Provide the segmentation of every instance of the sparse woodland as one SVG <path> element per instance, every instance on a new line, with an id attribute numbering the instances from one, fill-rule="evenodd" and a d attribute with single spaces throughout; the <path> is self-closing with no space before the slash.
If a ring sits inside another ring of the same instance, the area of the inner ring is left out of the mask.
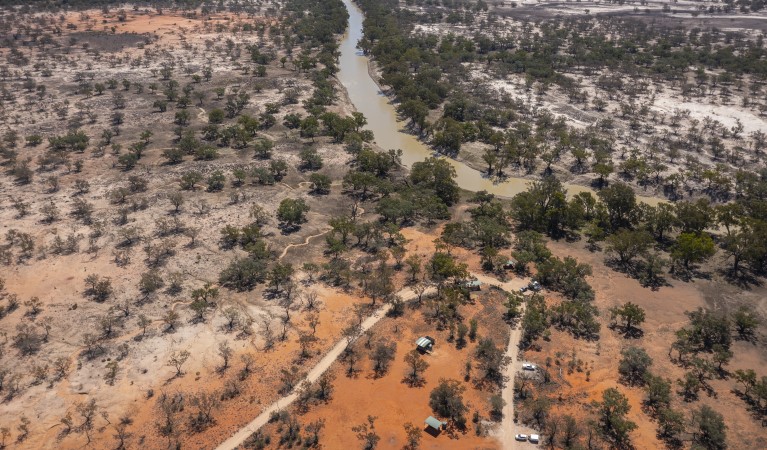
<path id="1" fill-rule="evenodd" d="M 395 294 L 404 283 L 412 284 L 420 301 L 434 302 L 436 319 L 447 330 L 463 319 L 456 309 L 470 298 L 452 283 L 468 272 L 444 249 L 431 256 L 435 269 L 426 271 L 427 261 L 407 252 L 401 226 L 433 225 L 449 216 L 460 195 L 448 165 L 437 159 L 425 161 L 406 174 L 399 165 L 399 152 L 373 149 L 365 118 L 340 101 L 335 80 L 337 37 L 345 28 L 346 13 L 340 1 L 328 7 L 292 0 L 283 4 L 248 3 L 224 9 L 205 4 L 160 3 L 121 10 L 110 6 L 81 10 L 10 8 L 3 13 L 2 118 L 2 218 L 4 226 L 0 315 L 3 334 L 0 390 L 5 406 L 3 445 L 73 447 L 89 443 L 126 449 L 143 443 L 150 446 L 211 445 L 244 421 L 236 412 L 254 401 L 267 402 L 300 387 L 296 384 L 318 356 L 338 339 L 357 340 L 357 324 L 382 303 L 392 304 L 392 315 L 402 315 L 404 302 Z M 397 344 L 379 342 L 370 355 L 375 374 L 386 374 Z M 316 443 L 322 429 L 320 422 L 308 425 L 301 436 Z M 332 378 L 319 380 L 319 400 L 330 396 Z M 424 364 L 415 360 L 410 382 L 417 384 Z M 432 283 L 441 291 L 437 301 L 424 293 Z"/>
<path id="2" fill-rule="evenodd" d="M 339 42 L 349 18 L 342 1 L 153 1 L 120 6 L 111 1 L 5 2 L 0 16 L 0 448 L 216 447 L 277 398 L 296 393 L 294 404 L 271 415 L 269 423 L 242 443 L 244 448 L 312 448 L 354 442 L 369 450 L 391 443 L 414 450 L 426 440 L 420 417 L 405 421 L 356 409 L 354 423 L 332 420 L 363 387 L 374 404 L 405 396 L 447 423 L 444 448 L 492 447 L 501 427 L 529 426 L 552 448 L 740 448 L 733 435 L 754 448 L 767 445 L 760 435 L 767 410 L 763 286 L 767 275 L 766 52 L 759 27 L 730 30 L 663 20 L 676 12 L 698 19 L 764 12 L 763 2 L 636 3 L 633 14 L 548 14 L 517 3 L 433 1 L 357 1 L 367 16 L 359 48 L 374 61 L 373 69 L 413 134 L 442 155 L 453 157 L 501 182 L 511 176 L 530 178 L 529 190 L 510 198 L 461 190 L 450 163 L 436 156 L 404 168 L 401 149 L 379 149 L 363 115 L 354 111 L 337 79 Z M 511 331 L 519 331 L 519 357 L 539 363 L 535 373 L 508 378 Z M 345 345 L 340 358 L 312 384 L 301 380 L 339 341 Z M 412 350 L 414 339 L 428 333 L 438 337 L 435 355 Z M 498 283 L 472 294 L 465 282 L 477 275 Z M 514 417 L 504 417 L 504 386 L 513 387 Z M 543 292 L 518 292 L 530 279 L 541 283 Z M 565 182 L 595 189 L 570 196 Z M 371 317 L 381 321 L 365 332 L 361 325 Z"/>
<path id="3" fill-rule="evenodd" d="M 389 86 L 399 102 L 399 113 L 410 123 L 412 130 L 439 152 L 463 158 L 470 165 L 502 180 L 508 175 L 555 175 L 598 187 L 615 178 L 631 183 L 646 196 L 650 193 L 673 200 L 703 196 L 715 201 L 726 201 L 741 193 L 736 181 L 764 166 L 765 134 L 763 118 L 767 110 L 764 86 L 767 69 L 763 37 L 754 33 L 668 25 L 655 18 L 601 16 L 515 17 L 514 8 L 490 7 L 484 2 L 404 2 L 392 20 L 383 20 L 399 2 L 364 2 L 360 2 L 369 18 L 361 48 L 375 58 L 383 85 Z M 728 111 L 726 123 L 707 113 L 700 105 Z"/>
<path id="4" fill-rule="evenodd" d="M 329 9 L 314 9 L 315 18 L 304 17 L 305 3 L 268 4 L 253 1 L 227 9 L 200 3 L 159 2 L 130 9 L 104 7 L 73 12 L 50 5 L 50 9 L 9 8 L 3 11 L 2 119 L 3 137 L 2 221 L 4 225 L 0 314 L 4 334 L 0 390 L 8 408 L 3 419 L 3 444 L 77 446 L 95 439 L 105 446 L 131 447 L 141 440 L 175 445 L 187 432 L 200 433 L 215 424 L 222 403 L 240 396 L 253 373 L 262 373 L 270 356 L 253 356 L 298 337 L 302 347 L 297 363 L 316 357 L 314 334 L 326 318 L 312 280 L 300 283 L 298 277 L 332 276 L 335 283 L 350 283 L 350 262 L 323 267 L 321 257 L 295 263 L 288 251 L 304 242 L 322 243 L 331 215 L 339 222 L 359 220 L 366 197 L 343 196 L 345 165 L 358 154 L 377 170 L 374 177 L 353 183 L 365 190 L 396 167 L 396 155 L 379 156 L 363 145 L 373 137 L 359 131 L 365 120 L 337 106 L 338 89 L 333 80 L 335 37 L 345 29 L 346 12 L 340 3 Z M 215 391 L 182 386 L 189 371 L 206 366 L 213 374 Z M 366 246 L 374 253 L 394 241 L 395 229 L 384 236 L 373 226 Z M 192 337 L 201 334 L 215 347 L 203 358 Z M 113 389 L 136 385 L 122 403 L 113 401 Z M 54 399 L 46 410 L 23 410 L 45 397 Z M 143 400 L 150 408 L 125 407 L 130 398 Z M 57 391 L 90 394 L 74 401 Z M 260 303 L 249 303 L 255 287 Z M 342 151 L 342 142 L 353 142 L 348 153 Z M 157 416 L 160 426 L 145 431 Z M 320 348 L 333 341 L 325 333 Z"/>
<path id="5" fill-rule="evenodd" d="M 558 258 L 546 247 L 546 238 L 582 242 L 591 253 L 604 253 L 601 263 L 653 291 L 668 287 L 669 300 L 674 298 L 674 286 L 703 279 L 762 293 L 767 255 L 764 208 L 765 78 L 767 71 L 762 28 L 731 31 L 663 20 L 663 16 L 635 10 L 633 15 L 546 14 L 523 5 L 488 2 L 359 2 L 367 16 L 361 48 L 374 58 L 381 83 L 388 87 L 411 131 L 430 146 L 500 180 L 512 175 L 536 179 L 527 191 L 514 197 L 505 211 L 486 193 L 469 200 L 479 204 L 470 222 L 448 223 L 440 240 L 479 251 L 484 270 L 502 272 L 506 257 L 502 250 L 511 245 L 522 274 L 534 267 L 533 277 L 556 294 L 555 299 L 538 295 L 509 301 L 509 316 L 518 317 L 523 303 L 521 350 L 556 352 L 556 358 L 548 357 L 543 376 L 518 378 L 514 389 L 522 405 L 519 418 L 545 433 L 551 446 L 569 448 L 629 445 L 637 425 L 625 418 L 631 409 L 620 389 L 605 390 L 603 400 L 589 405 L 594 420 L 585 426 L 563 400 L 562 382 L 548 373 L 566 362 L 569 374 L 589 371 L 573 349 L 572 356 L 551 337 L 563 332 L 571 339 L 596 343 L 596 357 L 603 333 L 619 333 L 623 338 L 618 375 L 623 385 L 645 389 L 645 400 L 639 405 L 657 426 L 657 439 L 671 447 L 692 444 L 698 448 L 723 448 L 728 440 L 722 411 L 695 404 L 702 392 L 711 399 L 723 391 L 732 394 L 756 425 L 763 420 L 762 400 L 756 400 L 759 369 L 726 370 L 727 365 L 740 366 L 732 341 L 757 342 L 761 303 L 719 304 L 687 311 L 667 345 L 666 361 L 683 370 L 677 380 L 653 372 L 653 358 L 631 340 L 642 339 L 645 310 L 631 301 L 604 310 L 595 304 L 595 289 L 588 283 L 593 268 L 570 257 Z M 683 5 L 699 17 L 718 12 L 736 15 L 736 5 L 713 6 L 691 3 Z M 598 191 L 568 196 L 562 180 L 588 184 Z M 740 12 L 760 11 L 763 4 L 742 4 Z M 663 198 L 650 204 L 638 200 L 637 194 Z M 507 237 L 507 219 L 515 226 L 511 244 Z"/>

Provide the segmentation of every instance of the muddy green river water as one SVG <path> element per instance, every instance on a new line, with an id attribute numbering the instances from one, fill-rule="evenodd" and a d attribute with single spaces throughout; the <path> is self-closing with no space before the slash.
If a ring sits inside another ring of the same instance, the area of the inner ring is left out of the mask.
<path id="1" fill-rule="evenodd" d="M 373 131 L 377 145 L 384 149 L 399 149 L 403 150 L 402 163 L 409 168 L 414 163 L 435 155 L 433 151 L 406 130 L 406 123 L 399 120 L 395 108 L 370 76 L 368 68 L 369 60 L 357 47 L 357 43 L 362 36 L 364 14 L 351 0 L 343 0 L 349 13 L 349 26 L 340 46 L 340 70 L 337 76 L 346 89 L 349 97 L 356 110 L 364 114 L 368 122 L 366 128 Z M 484 173 L 451 158 L 446 158 L 455 169 L 457 183 L 464 189 L 474 192 L 484 190 L 499 196 L 509 197 L 526 190 L 530 180 L 518 177 L 508 177 L 501 181 L 490 178 Z M 589 187 L 565 183 L 569 195 L 585 192 L 594 192 Z M 663 199 L 638 196 L 638 200 L 655 205 Z"/>

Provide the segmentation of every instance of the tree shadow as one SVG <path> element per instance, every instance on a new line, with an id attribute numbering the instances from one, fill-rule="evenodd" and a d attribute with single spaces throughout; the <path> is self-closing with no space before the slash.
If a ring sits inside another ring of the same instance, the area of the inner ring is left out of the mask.
<path id="1" fill-rule="evenodd" d="M 461 436 L 458 435 L 465 435 L 467 432 L 467 428 L 463 420 L 458 420 L 450 421 L 444 429 L 446 435 L 452 439 L 457 439 Z"/>
<path id="2" fill-rule="evenodd" d="M 179 373 L 174 373 L 171 377 L 164 381 L 163 385 L 168 385 L 177 379 L 183 378 L 185 374 L 186 373 L 183 372 Z"/>
<path id="3" fill-rule="evenodd" d="M 281 231 L 281 234 L 285 236 L 292 234 L 300 230 L 302 226 L 298 225 L 294 225 L 280 224 L 279 227 Z"/>
<path id="4" fill-rule="evenodd" d="M 262 297 L 266 300 L 270 300 L 279 299 L 281 296 L 281 292 L 272 288 L 268 288 L 263 290 Z"/>
<path id="5" fill-rule="evenodd" d="M 414 378 L 409 376 L 405 376 L 401 381 L 403 383 L 407 385 L 412 388 L 419 388 L 425 386 L 426 382 L 425 378 L 421 377 Z"/>
<path id="6" fill-rule="evenodd" d="M 652 279 L 645 277 L 640 278 L 639 280 L 642 287 L 648 288 L 653 291 L 658 291 L 662 287 L 672 287 L 672 285 L 667 281 L 665 277 L 661 275 L 653 278 Z"/>
<path id="7" fill-rule="evenodd" d="M 164 291 L 165 294 L 174 297 L 178 296 L 183 290 L 183 287 L 179 285 L 169 285 Z"/>
<path id="8" fill-rule="evenodd" d="M 747 409 L 751 414 L 754 420 L 757 420 L 761 422 L 763 426 L 767 426 L 767 407 L 762 406 L 758 395 L 749 395 L 739 389 L 732 388 L 731 392 L 743 401 L 747 405 Z"/>
<path id="9" fill-rule="evenodd" d="M 674 201 L 680 200 L 684 198 L 684 194 L 679 192 L 679 190 L 672 185 L 668 184 L 664 184 L 663 189 L 662 188 L 663 193 L 669 200 Z"/>
<path id="10" fill-rule="evenodd" d="M 731 268 L 719 270 L 719 274 L 722 275 L 727 282 L 742 289 L 750 290 L 751 288 L 762 286 L 763 282 L 751 273 L 744 270 L 735 271 Z"/>
<path id="11" fill-rule="evenodd" d="M 604 249 L 597 243 L 599 242 L 589 242 L 586 247 L 587 250 L 592 253 L 599 252 L 600 252 Z"/>
<path id="12" fill-rule="evenodd" d="M 609 181 L 607 179 L 601 178 L 595 178 L 597 179 L 593 179 L 590 183 L 590 186 L 595 189 L 599 190 L 609 185 Z"/>
<path id="13" fill-rule="evenodd" d="M 661 435 L 660 432 L 656 436 L 657 438 L 665 443 L 668 448 L 675 449 L 679 449 L 683 447 L 683 442 L 680 438 L 676 437 Z"/>
<path id="14" fill-rule="evenodd" d="M 624 338 L 629 339 L 641 339 L 644 335 L 644 331 L 641 329 L 633 326 L 629 327 L 623 325 L 617 324 L 612 324 L 607 328 L 620 332 Z"/>
<path id="15" fill-rule="evenodd" d="M 672 267 L 669 273 L 675 279 L 685 282 L 690 282 L 695 279 L 711 280 L 711 273 L 702 270 L 696 267 L 684 268 Z"/>
<path id="16" fill-rule="evenodd" d="M 730 378 L 732 374 L 726 368 L 722 367 L 718 367 L 714 369 L 714 371 L 719 379 L 722 380 L 726 380 Z"/>
<path id="17" fill-rule="evenodd" d="M 649 288 L 653 291 L 657 291 L 662 287 L 672 287 L 663 273 L 657 273 L 648 277 L 647 265 L 644 261 L 638 260 L 634 260 L 627 262 L 622 262 L 616 258 L 605 258 L 605 265 L 615 271 L 624 274 L 630 278 L 638 280 L 642 287 Z"/>
<path id="18" fill-rule="evenodd" d="M 565 232 L 563 238 L 564 236 L 564 240 L 568 243 L 572 243 L 579 242 L 582 238 L 580 234 L 576 232 Z"/>
<path id="19" fill-rule="evenodd" d="M 622 262 L 617 258 L 607 256 L 604 261 L 605 266 L 606 266 L 614 271 L 625 274 L 631 277 L 634 272 L 634 267 L 637 261 L 629 262 Z"/>

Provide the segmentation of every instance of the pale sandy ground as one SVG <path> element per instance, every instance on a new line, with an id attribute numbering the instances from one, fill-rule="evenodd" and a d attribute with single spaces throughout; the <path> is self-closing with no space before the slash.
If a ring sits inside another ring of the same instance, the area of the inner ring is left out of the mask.
<path id="1" fill-rule="evenodd" d="M 568 126 L 578 129 L 584 129 L 595 124 L 600 119 L 612 118 L 616 123 L 616 135 L 628 137 L 628 124 L 621 118 L 618 101 L 610 99 L 593 84 L 599 74 L 588 77 L 574 75 L 581 83 L 581 90 L 589 95 L 589 105 L 573 103 L 553 85 L 543 97 L 525 91 L 523 76 L 513 75 L 501 79 L 487 72 L 485 64 L 467 64 L 465 66 L 471 77 L 465 84 L 467 89 L 492 89 L 500 96 L 505 94 L 534 108 L 541 108 L 567 120 Z M 493 37 L 516 33 L 521 29 L 525 15 L 511 7 L 512 3 L 548 17 L 559 14 L 584 16 L 586 9 L 592 14 L 633 12 L 635 8 L 657 11 L 667 2 L 629 3 L 621 5 L 602 2 L 509 1 L 503 2 L 491 2 L 489 11 L 475 13 L 475 24 L 483 23 L 481 27 L 447 23 L 417 24 L 414 32 L 443 36 L 449 33 L 471 37 L 478 33 Z M 682 133 L 692 120 L 702 121 L 708 118 L 731 130 L 740 121 L 743 127 L 742 139 L 754 132 L 767 130 L 767 119 L 757 106 L 744 107 L 740 99 L 746 93 L 734 90 L 725 104 L 718 94 L 684 100 L 678 88 L 670 88 L 667 84 L 654 86 L 635 100 L 636 105 L 646 105 L 652 111 L 667 119 L 677 111 L 688 111 L 690 116 L 680 121 Z M 468 143 L 463 146 L 459 157 L 477 170 L 486 170 L 486 165 L 479 157 L 489 146 L 478 143 Z M 681 1 L 670 6 L 675 9 L 722 6 L 714 2 L 697 2 Z M 639 145 L 632 141 L 619 139 L 621 147 L 643 149 L 649 140 L 645 133 L 640 133 Z M 558 175 L 567 177 L 572 160 L 566 155 L 553 166 L 560 169 Z M 665 176 L 684 170 L 682 157 L 675 162 L 663 161 L 669 168 L 663 172 Z M 712 159 L 706 152 L 690 154 L 708 167 L 723 163 Z M 590 105 L 596 94 L 609 104 L 604 112 L 597 112 Z M 714 17 L 757 19 L 762 15 L 737 12 L 727 15 Z M 654 137 L 672 131 L 668 126 L 653 123 Z M 735 27 L 731 30 L 743 33 L 755 40 L 759 30 Z M 743 140 L 723 139 L 727 148 L 739 146 L 748 148 Z M 400 4 L 403 8 L 423 13 L 429 8 Z M 491 13 L 495 15 L 493 24 L 485 23 Z M 616 151 L 614 162 L 616 166 L 622 162 Z M 667 16 L 682 19 L 686 15 L 667 14 Z M 592 177 L 576 182 L 585 183 L 592 181 Z M 531 28 L 534 34 L 538 29 L 534 23 Z M 714 16 L 702 13 L 700 18 Z M 746 150 L 744 157 L 748 160 L 750 156 Z M 735 165 L 724 163 L 735 169 Z"/>
<path id="2" fill-rule="evenodd" d="M 767 132 L 767 118 L 759 116 L 752 111 L 736 105 L 727 105 L 680 101 L 680 99 L 667 96 L 660 96 L 656 100 L 653 106 L 654 110 L 664 113 L 668 115 L 673 114 L 675 110 L 685 110 L 690 112 L 690 116 L 701 121 L 706 118 L 717 120 L 728 128 L 736 127 L 738 119 L 743 126 L 744 133 L 748 134 L 756 131 Z"/>
<path id="3" fill-rule="evenodd" d="M 283 183 L 270 187 L 243 187 L 248 200 L 237 206 L 229 205 L 229 183 L 223 193 L 185 192 L 186 201 L 178 218 L 203 230 L 195 248 L 186 248 L 188 237 L 177 237 L 177 255 L 158 271 L 164 276 L 175 271 L 185 275 L 182 293 L 175 297 L 161 293 L 141 308 L 134 306 L 131 315 L 108 342 L 109 353 L 89 361 L 81 357 L 83 332 L 98 332 L 98 322 L 117 301 L 133 301 L 140 297 L 136 284 L 141 273 L 146 271 L 141 243 L 134 247 L 130 266 L 116 267 L 112 251 L 118 240 L 112 221 L 118 208 L 107 200 L 112 188 L 126 185 L 127 174 L 112 168 L 116 158 L 109 153 L 99 159 L 87 153 L 75 156 L 86 162 L 81 175 L 62 170 L 36 174 L 32 184 L 18 188 L 5 178 L 0 183 L 0 233 L 13 229 L 30 232 L 37 243 L 34 257 L 27 263 L 1 267 L 8 292 L 18 295 L 21 304 L 36 295 L 43 302 L 43 315 L 55 318 L 50 340 L 34 358 L 16 359 L 15 351 L 7 346 L 2 366 L 22 375 L 22 394 L 0 407 L 0 423 L 10 426 L 13 438 L 21 415 L 32 420 L 30 436 L 18 448 L 65 448 L 82 446 L 86 437 L 74 433 L 63 441 L 56 440 L 65 413 L 74 413 L 75 403 L 93 398 L 114 424 L 122 414 L 132 414 L 137 424 L 143 423 L 149 390 L 197 388 L 200 380 L 212 377 L 220 363 L 216 347 L 227 340 L 236 354 L 256 352 L 262 345 L 259 334 L 264 318 L 276 322 L 282 308 L 261 298 L 261 289 L 250 293 L 223 292 L 217 307 L 204 323 L 189 324 L 189 293 L 207 281 L 215 282 L 221 269 L 236 255 L 244 255 L 242 251 L 221 252 L 218 245 L 219 230 L 225 223 L 241 226 L 249 223 L 248 212 L 251 203 L 260 203 L 271 216 L 282 198 L 304 197 L 313 209 L 301 232 L 282 237 L 273 221 L 265 228 L 277 257 L 283 257 L 313 236 L 320 236 L 328 215 L 343 207 L 340 200 L 327 200 L 338 205 L 322 205 L 323 199 L 309 196 L 305 175 L 292 171 Z M 153 235 L 157 218 L 169 217 L 168 193 L 177 191 L 179 174 L 196 167 L 206 174 L 218 167 L 228 173 L 234 166 L 266 164 L 222 148 L 221 159 L 212 163 L 186 162 L 178 166 L 163 166 L 159 151 L 170 146 L 173 110 L 165 114 L 147 113 L 148 83 L 158 81 L 149 71 L 170 60 L 177 64 L 174 74 L 183 84 L 189 81 L 180 68 L 189 63 L 199 69 L 200 52 L 180 48 L 180 34 L 185 29 L 198 48 L 209 38 L 218 46 L 229 32 L 218 33 L 201 21 L 181 18 L 166 12 L 164 16 L 129 15 L 128 23 L 116 24 L 119 33 L 150 33 L 156 42 L 146 48 L 157 55 L 148 63 L 129 68 L 129 57 L 141 56 L 144 52 L 126 47 L 118 56 L 105 52 L 95 63 L 92 55 L 81 54 L 76 46 L 67 62 L 48 62 L 54 70 L 50 78 L 37 78 L 47 88 L 48 104 L 71 99 L 70 118 L 77 110 L 91 108 L 96 112 L 111 111 L 111 93 L 82 99 L 68 91 L 76 72 L 94 70 L 96 81 L 127 78 L 144 84 L 145 96 L 137 99 L 133 89 L 125 94 L 127 104 L 123 136 L 114 139 L 123 144 L 123 151 L 142 128 L 155 132 L 141 165 L 130 174 L 148 178 L 148 192 L 137 195 L 148 199 L 150 208 L 130 214 L 130 225 L 137 225 L 144 235 Z M 90 181 L 91 189 L 84 197 L 95 205 L 95 217 L 108 221 L 105 234 L 97 240 L 98 253 L 86 253 L 88 228 L 70 218 L 74 180 L 80 178 Z M 311 81 L 275 64 L 261 94 L 252 93 L 246 112 L 257 114 L 266 102 L 281 102 L 284 87 L 296 86 L 300 92 L 299 102 L 311 95 Z M 13 110 L 4 122 L 23 137 L 37 131 L 47 136 L 64 132 L 68 122 L 53 119 L 50 109 Z M 328 309 L 322 312 L 318 349 L 334 341 L 356 298 L 340 297 L 334 291 L 317 288 Z M 31 385 L 32 364 L 49 364 L 60 355 L 72 360 L 71 373 L 60 382 Z M 255 320 L 253 338 L 239 339 L 222 331 L 222 310 L 227 306 L 237 307 L 244 316 Z M 112 278 L 114 297 L 102 304 L 84 299 L 84 278 L 92 273 Z M 262 135 L 279 141 L 273 152 L 294 165 L 302 141 L 294 136 L 286 140 L 287 131 L 280 125 Z M 56 236 L 81 235 L 79 253 L 59 257 L 42 251 Z M 325 160 L 326 170 L 340 174 L 348 157 L 333 144 L 319 143 L 316 147 Z M 238 65 L 214 53 L 214 82 L 240 76 Z M 115 358 L 115 346 L 129 344 L 128 355 L 120 361 L 115 386 L 105 385 L 106 364 Z M 171 352 L 187 349 L 192 355 L 184 366 L 185 380 L 174 379 L 175 369 L 166 364 Z M 39 208 L 50 200 L 56 202 L 62 217 L 51 225 L 41 224 Z M 0 322 L 0 330 L 12 337 L 27 308 L 23 306 Z M 171 309 L 181 314 L 180 325 L 174 333 L 162 333 L 161 317 Z M 99 446 L 111 446 L 113 429 L 99 417 L 96 428 Z M 99 114 L 96 123 L 84 126 L 94 144 L 109 121 L 109 114 Z M 18 220 L 9 202 L 18 195 L 31 205 L 30 215 Z M 135 320 L 139 311 L 153 321 L 142 340 Z M 50 175 L 60 176 L 61 189 L 49 194 L 43 180 Z M 211 208 L 207 215 L 196 214 L 194 203 L 205 199 Z M 277 121 L 290 112 L 302 111 L 301 103 L 281 108 Z M 21 155 L 37 156 L 45 149 L 43 145 L 33 149 L 20 147 Z M 240 44 L 260 42 L 254 32 L 252 36 L 232 36 Z M 137 436 L 155 430 L 151 420 L 132 432 Z M 195 102 L 189 109 L 202 124 L 206 121 Z M 275 358 L 289 360 L 295 344 Z M 102 17 L 95 12 L 90 15 L 100 30 Z M 209 110 L 214 96 L 211 92 L 204 105 Z M 67 19 L 79 24 L 78 15 L 68 14 Z M 206 90 L 212 85 L 203 83 L 197 88 Z M 224 381 L 209 380 L 213 387 Z M 332 195 L 340 195 L 337 184 Z"/>

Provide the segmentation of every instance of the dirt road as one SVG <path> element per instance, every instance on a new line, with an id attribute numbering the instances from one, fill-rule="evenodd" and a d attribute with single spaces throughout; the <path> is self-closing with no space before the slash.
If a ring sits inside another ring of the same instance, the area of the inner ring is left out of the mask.
<path id="1" fill-rule="evenodd" d="M 524 449 L 531 444 L 516 441 L 514 437 L 517 433 L 530 434 L 535 432 L 531 429 L 514 423 L 514 376 L 521 368 L 521 362 L 517 357 L 521 333 L 521 325 L 517 324 L 510 333 L 506 351 L 506 355 L 511 361 L 504 370 L 504 377 L 507 381 L 503 387 L 502 394 L 505 404 L 503 411 L 503 420 L 500 428 L 497 432 L 497 436 L 501 443 L 504 450 L 511 450 Z M 503 282 L 482 274 L 472 274 L 485 285 L 494 285 L 508 292 L 517 291 L 530 282 L 529 278 L 515 277 L 508 281 Z M 524 302 L 520 309 L 523 314 L 526 305 Z"/>
<path id="2" fill-rule="evenodd" d="M 267 423 L 272 413 L 285 409 L 297 398 L 298 394 L 295 390 L 289 394 L 279 399 L 264 410 L 252 421 L 240 429 L 228 439 L 217 447 L 217 450 L 234 450 L 251 435 Z M 347 345 L 346 339 L 342 339 L 312 368 L 304 379 L 295 385 L 299 386 L 306 382 L 313 383 L 327 370 L 328 370 L 343 352 Z M 360 334 L 365 332 L 383 318 L 392 306 L 387 303 L 362 322 Z M 405 288 L 396 293 L 406 301 L 415 298 L 416 294 L 409 288 Z M 424 295 L 434 291 L 430 289 Z"/>
<path id="3" fill-rule="evenodd" d="M 497 435 L 504 449 L 522 449 L 527 444 L 514 441 L 515 433 L 529 433 L 534 431 L 514 424 L 514 400 L 513 383 L 514 373 L 520 369 L 520 363 L 517 359 L 518 347 L 522 329 L 518 326 L 511 330 L 506 354 L 512 361 L 505 369 L 505 377 L 509 380 L 503 388 L 502 395 L 506 403 L 503 412 L 503 421 Z M 276 401 L 264 410 L 254 419 L 217 447 L 217 450 L 234 450 L 252 434 L 266 424 L 273 413 L 284 409 L 294 402 L 298 394 L 294 391 Z M 339 358 L 347 345 L 347 341 L 342 339 L 312 368 L 304 379 L 296 385 L 299 386 L 306 381 L 313 383 Z M 481 274 L 471 274 L 485 285 L 494 285 L 506 291 L 515 291 L 529 283 L 530 279 L 515 277 L 508 281 L 500 281 L 495 278 Z M 375 313 L 362 322 L 361 332 L 368 330 L 384 317 L 391 306 L 387 304 L 378 309 Z M 409 288 L 404 288 L 396 294 L 408 301 L 416 297 L 415 293 Z M 425 295 L 434 291 L 430 288 Z"/>

